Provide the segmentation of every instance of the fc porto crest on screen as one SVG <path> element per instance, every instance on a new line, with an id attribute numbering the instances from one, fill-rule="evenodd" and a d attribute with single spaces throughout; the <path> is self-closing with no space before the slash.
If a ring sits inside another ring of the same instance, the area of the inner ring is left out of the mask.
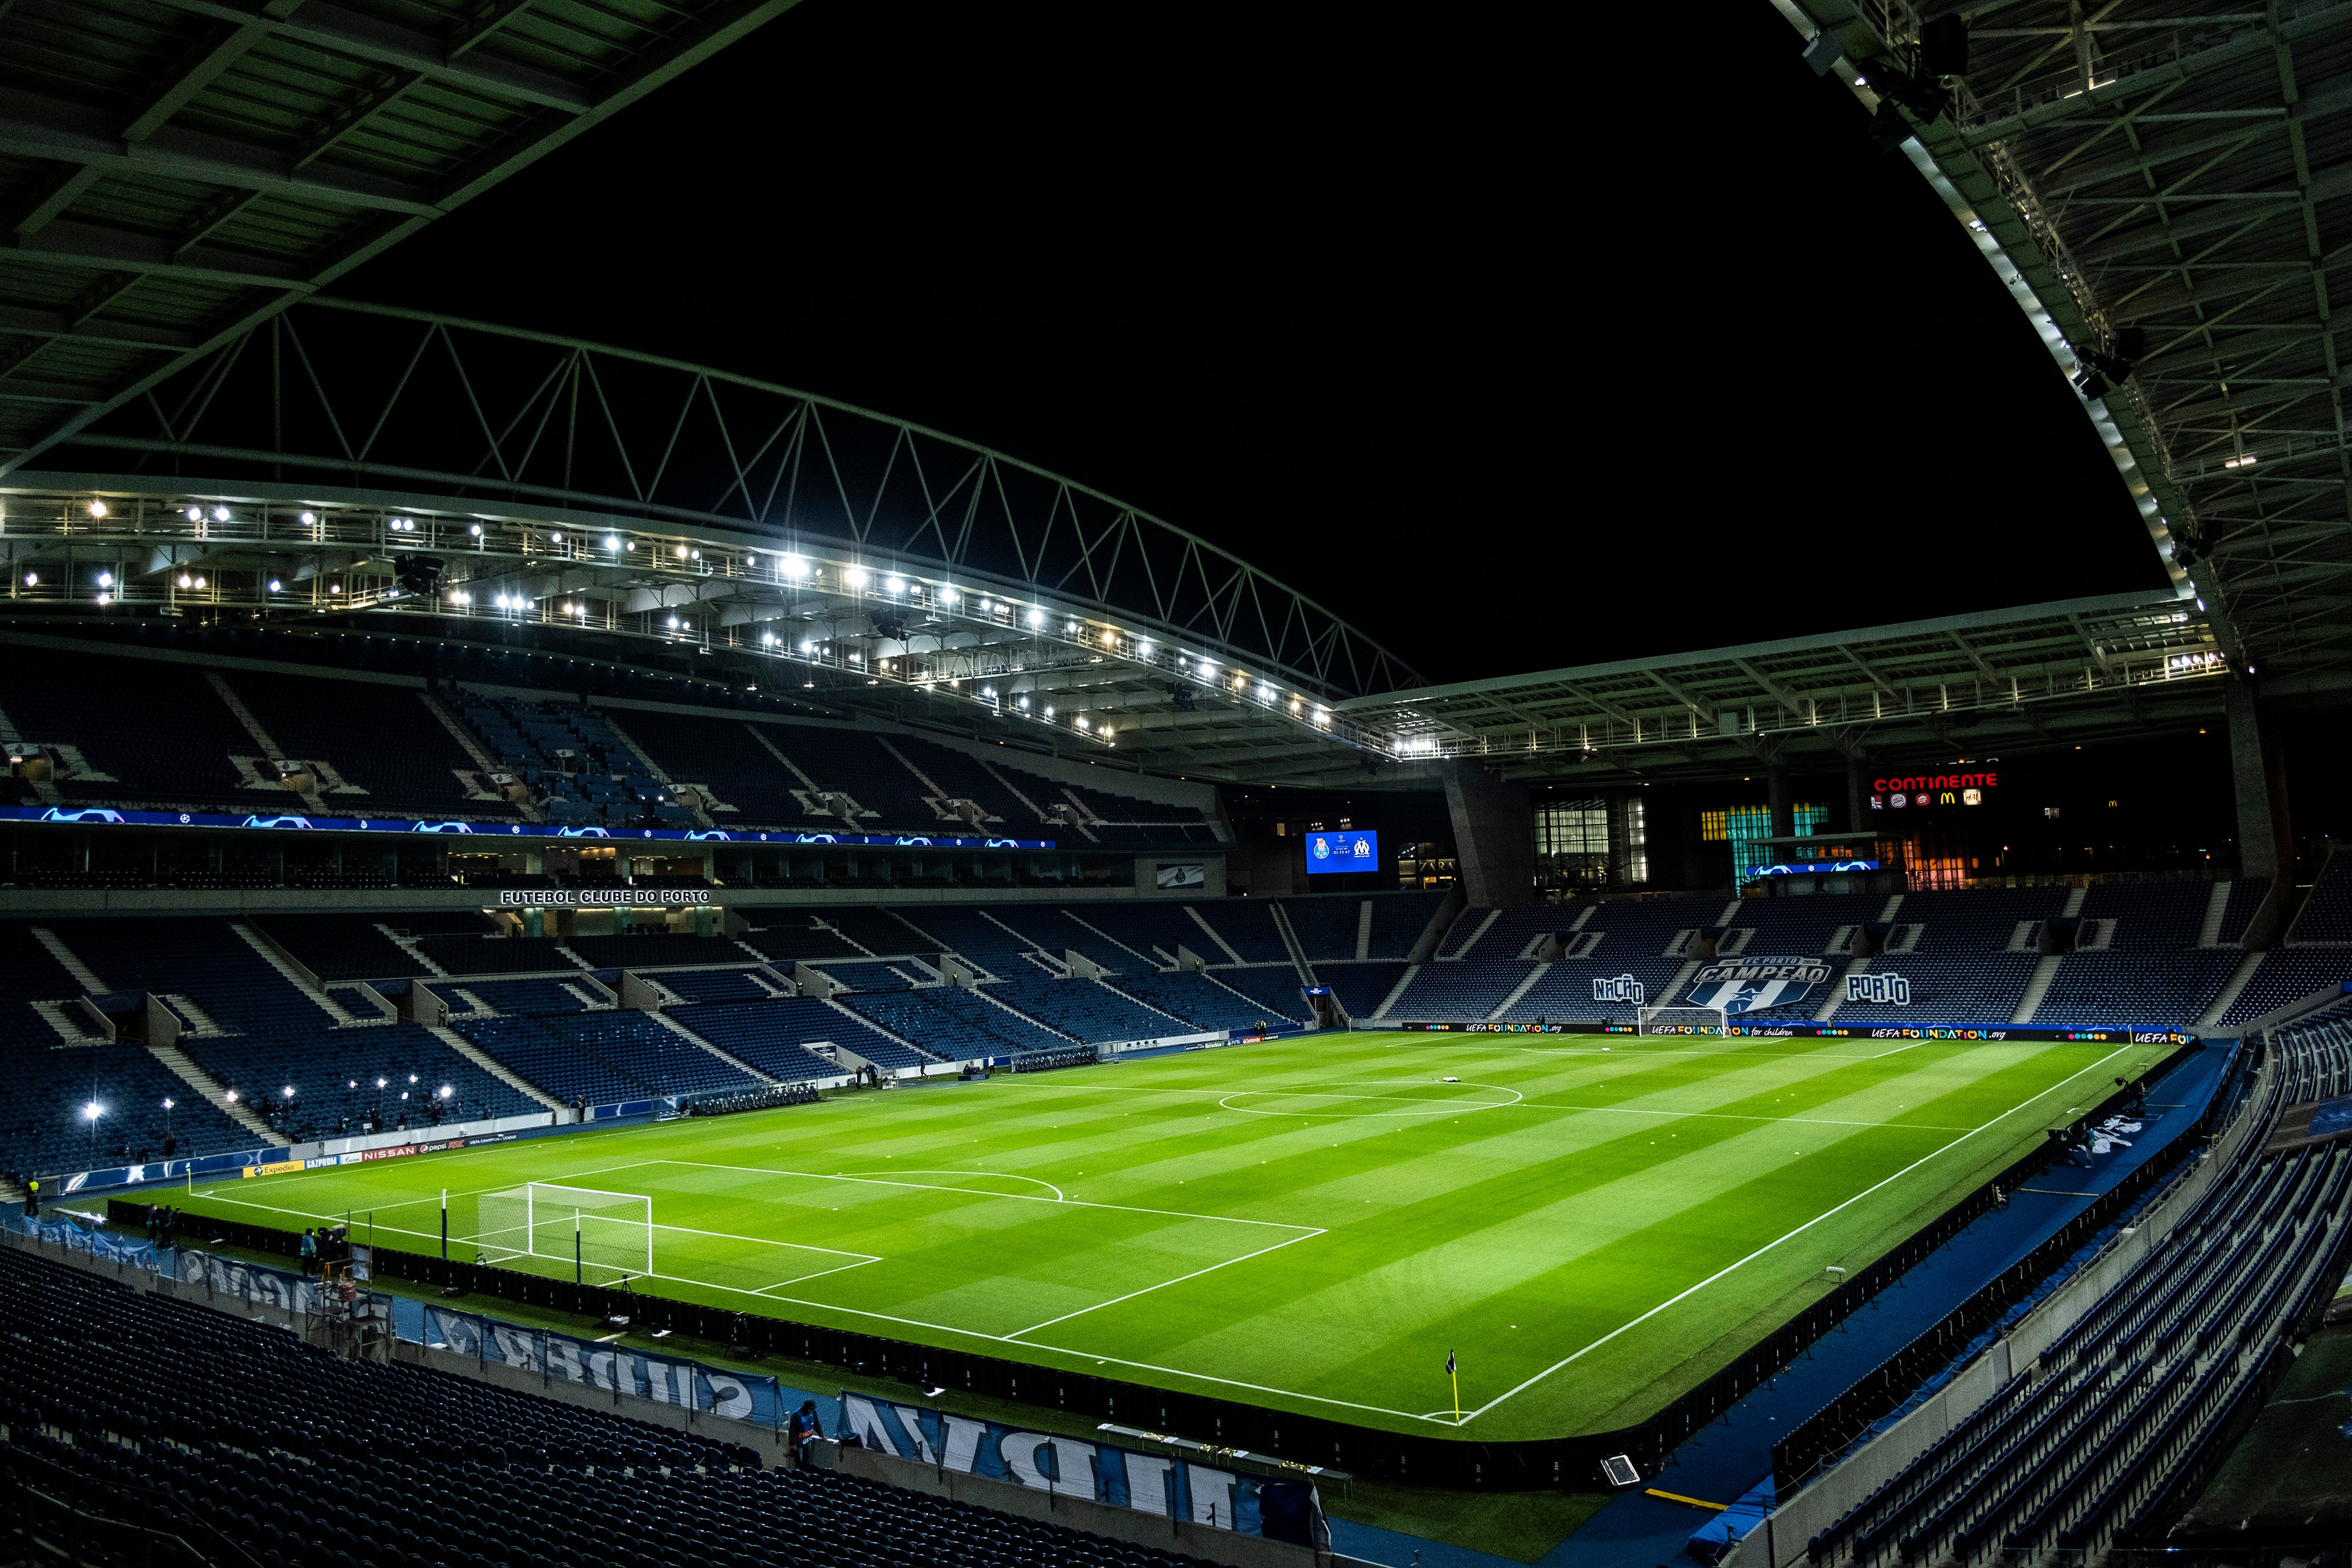
<path id="1" fill-rule="evenodd" d="M 1797 1003 L 1814 987 L 1829 979 L 1830 965 L 1811 957 L 1744 957 L 1704 964 L 1696 974 L 1688 995 L 1688 1005 L 1720 1009 L 1728 1015 Z"/>

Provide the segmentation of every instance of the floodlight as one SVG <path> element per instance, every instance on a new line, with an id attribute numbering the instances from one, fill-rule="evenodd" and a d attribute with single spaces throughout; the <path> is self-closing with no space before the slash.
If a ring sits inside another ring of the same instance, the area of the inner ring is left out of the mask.
<path id="1" fill-rule="evenodd" d="M 86 1104 L 81 1110 L 82 1118 L 94 1124 L 103 1113 L 103 1107 L 94 1100 Z"/>
<path id="2" fill-rule="evenodd" d="M 215 506 L 212 511 L 213 520 L 224 522 L 230 520 L 231 513 L 226 506 Z"/>
<path id="3" fill-rule="evenodd" d="M 439 1091 L 439 1097 L 445 1100 L 451 1098 L 454 1092 L 452 1086 L 444 1084 Z"/>
<path id="4" fill-rule="evenodd" d="M 27 572 L 24 580 L 26 586 L 30 587 L 37 586 L 39 580 L 37 572 Z"/>
<path id="5" fill-rule="evenodd" d="M 1137 657 L 1149 660 L 1153 655 L 1153 646 L 1148 640 L 1137 643 L 1134 650 Z"/>
<path id="6" fill-rule="evenodd" d="M 620 541 L 616 536 L 608 536 L 604 541 L 604 548 L 609 550 L 617 550 L 620 547 Z"/>
<path id="7" fill-rule="evenodd" d="M 679 620 L 675 615 L 667 618 L 667 624 L 669 629 L 677 629 L 679 625 Z"/>
<path id="8" fill-rule="evenodd" d="M 894 595 L 905 591 L 907 585 L 902 578 L 893 576 L 886 580 L 886 591 Z"/>
<path id="9" fill-rule="evenodd" d="M 809 569 L 807 561 L 802 557 L 795 555 L 784 555 L 780 561 L 780 569 L 788 578 L 802 579 L 808 575 Z"/>
<path id="10" fill-rule="evenodd" d="M 386 1086 L 387 1081 L 383 1078 L 380 1076 L 375 1082 L 375 1085 L 378 1089 L 382 1089 Z"/>
<path id="11" fill-rule="evenodd" d="M 692 631 L 692 622 L 689 621 L 683 621 L 681 624 L 682 629 L 688 631 Z"/>
<path id="12" fill-rule="evenodd" d="M 201 507 L 193 506 L 187 508 L 184 515 L 190 522 L 202 522 L 204 514 Z"/>
<path id="13" fill-rule="evenodd" d="M 469 526 L 469 533 L 472 537 L 478 538 L 482 536 L 483 530 L 481 525 L 476 523 Z"/>
<path id="14" fill-rule="evenodd" d="M 315 514 L 306 509 L 299 514 L 299 521 L 306 526 L 314 526 L 317 521 Z"/>
<path id="15" fill-rule="evenodd" d="M 408 1077 L 408 1082 L 414 1083 L 417 1082 L 418 1078 L 416 1074 L 412 1072 Z"/>
<path id="16" fill-rule="evenodd" d="M 339 594 L 342 591 L 340 584 L 331 584 L 328 591 L 330 594 Z"/>
<path id="17" fill-rule="evenodd" d="M 677 559 L 686 559 L 688 555 L 688 549 L 685 545 L 675 546 L 675 553 Z"/>
<path id="18" fill-rule="evenodd" d="M 1078 632 L 1079 629 L 1078 623 L 1074 620 L 1067 622 L 1066 629 L 1067 633 L 1075 635 Z"/>
<path id="19" fill-rule="evenodd" d="M 941 603 L 951 604 L 957 602 L 959 596 L 956 591 L 951 587 L 947 587 L 940 589 L 939 596 Z"/>
<path id="20" fill-rule="evenodd" d="M 206 587 L 206 579 L 200 574 L 195 577 L 194 585 L 196 589 L 201 590 Z"/>
<path id="21" fill-rule="evenodd" d="M 291 1098 L 295 1092 L 293 1086 L 288 1085 L 283 1087 L 282 1093 L 286 1098 Z"/>
<path id="22" fill-rule="evenodd" d="M 232 1103 L 240 1097 L 236 1089 L 232 1088 L 226 1091 L 225 1099 Z"/>
<path id="23" fill-rule="evenodd" d="M 563 542 L 563 535 L 558 531 L 551 533 L 550 537 L 551 542 L 559 545 Z"/>
<path id="24" fill-rule="evenodd" d="M 845 580 L 852 588 L 864 588 L 869 580 L 867 572 L 862 567 L 853 566 L 845 570 Z"/>
<path id="25" fill-rule="evenodd" d="M 161 1103 L 161 1107 L 168 1112 L 174 1108 L 175 1102 L 171 1098 L 167 1096 Z"/>
<path id="26" fill-rule="evenodd" d="M 268 585 L 269 591 L 273 592 L 283 591 L 282 580 L 276 579 L 272 579 Z"/>
<path id="27" fill-rule="evenodd" d="M 1041 628 L 1045 620 L 1043 609 L 1032 608 L 1028 616 L 1028 624 L 1034 629 Z"/>
<path id="28" fill-rule="evenodd" d="M 100 519 L 108 516 L 108 509 L 104 502 L 94 500 L 88 507 L 89 515 L 94 519 Z"/>

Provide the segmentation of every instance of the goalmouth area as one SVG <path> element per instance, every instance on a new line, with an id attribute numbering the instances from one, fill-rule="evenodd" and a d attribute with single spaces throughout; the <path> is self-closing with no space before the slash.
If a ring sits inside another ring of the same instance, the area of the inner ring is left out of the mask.
<path id="1" fill-rule="evenodd" d="M 446 1190 L 450 1257 L 563 1279 L 614 1282 L 669 1298 L 1433 1437 L 1516 1443 L 1611 1431 L 1644 1420 L 1836 1286 L 1831 1270 L 1859 1270 L 2168 1053 L 2166 1044 L 1366 1032 L 1139 1058 L 1099 1067 L 847 1095 L 817 1104 L 198 1185 L 184 1209 L 288 1230 L 346 1218 L 386 1249 L 436 1254 Z M 1458 1413 L 1445 1369 L 1450 1353 L 1461 1369 Z"/>

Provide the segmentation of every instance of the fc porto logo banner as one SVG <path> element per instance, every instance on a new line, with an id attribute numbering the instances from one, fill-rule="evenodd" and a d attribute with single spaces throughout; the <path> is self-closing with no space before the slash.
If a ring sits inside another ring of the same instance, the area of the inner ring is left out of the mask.
<path id="1" fill-rule="evenodd" d="M 1800 1002 L 1813 987 L 1829 980 L 1831 967 L 1821 959 L 1807 957 L 1745 957 L 1706 963 L 1698 969 L 1688 994 L 1688 1005 L 1721 1009 L 1727 1016 Z"/>

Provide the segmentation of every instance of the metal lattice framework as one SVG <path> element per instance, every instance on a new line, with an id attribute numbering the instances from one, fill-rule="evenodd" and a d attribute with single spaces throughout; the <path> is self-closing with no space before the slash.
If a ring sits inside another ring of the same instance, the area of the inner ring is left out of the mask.
<path id="1" fill-rule="evenodd" d="M 789 0 L 19 0 L 0 8 L 0 476 L 16 469 L 698 63 L 790 7 Z"/>
<path id="2" fill-rule="evenodd" d="M 944 434 L 753 378 L 588 343 L 406 311 L 314 298 L 235 338 L 51 453 L 87 463 L 83 472 L 20 471 L 0 486 L 13 602 L 121 615 L 149 608 L 314 625 L 464 621 L 476 635 L 634 662 L 682 660 L 698 677 L 982 733 L 1013 725 L 1027 742 L 1181 772 L 1339 768 L 1391 747 L 1334 711 L 1349 696 L 1420 683 L 1414 673 L 1330 612 L 1215 545 L 1087 486 Z M 433 592 L 403 580 L 402 557 L 436 562 Z"/>
<path id="3" fill-rule="evenodd" d="M 1342 714 L 1388 738 L 1400 759 L 1474 758 L 1514 778 L 1605 783 L 1629 779 L 1714 778 L 1774 764 L 1818 768 L 1882 759 L 2053 748 L 2199 726 L 2221 715 L 2228 667 L 2208 618 L 2188 602 L 2159 594 L 2110 596 L 1427 688 L 1349 703 Z"/>
<path id="4" fill-rule="evenodd" d="M 2152 0 L 2086 5 L 2033 0 L 1932 7 L 1948 45 L 1958 16 L 1968 36 L 1964 71 L 1930 78 L 1922 51 L 1923 10 L 1901 0 L 1774 0 L 1821 71 L 1834 70 L 1876 114 L 1878 130 L 1931 183 L 2040 332 L 2058 368 L 2074 382 L 2181 595 L 2209 607 L 2217 641 L 2232 663 L 2252 671 L 2308 673 L 2346 664 L 2352 608 L 2352 461 L 2333 313 L 2352 242 L 2352 5 L 2332 0 L 2224 12 Z"/>

